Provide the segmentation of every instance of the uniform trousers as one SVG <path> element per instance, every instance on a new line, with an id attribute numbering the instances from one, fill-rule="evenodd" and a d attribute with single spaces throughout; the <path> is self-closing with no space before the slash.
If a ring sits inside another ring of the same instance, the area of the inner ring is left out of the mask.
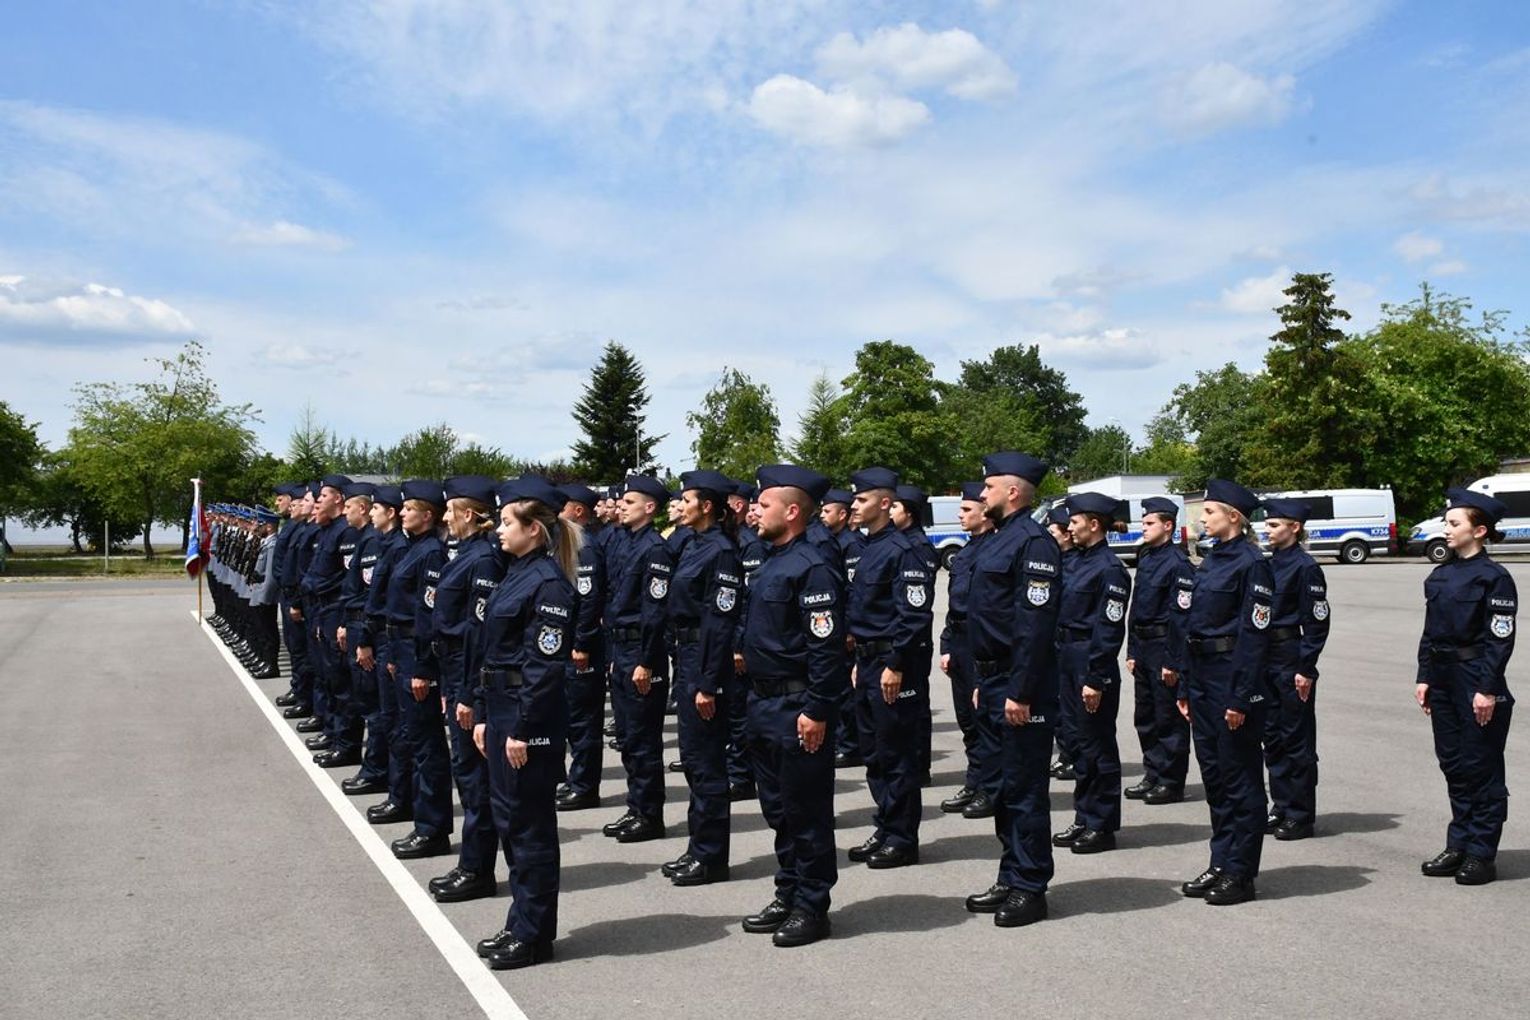
<path id="1" fill-rule="evenodd" d="M 654 676 L 647 695 L 640 694 L 632 680 L 633 672 L 639 662 L 640 649 L 637 642 L 620 640 L 613 647 L 613 703 L 620 703 L 619 716 L 626 726 L 621 732 L 623 766 L 628 776 L 628 793 L 626 803 L 628 810 L 646 819 L 661 823 L 665 796 L 662 751 L 662 734 L 668 687 L 668 678 Z"/>
<path id="2" fill-rule="evenodd" d="M 520 721 L 520 702 L 513 692 L 494 691 L 486 696 L 487 715 L 485 735 L 486 765 L 494 834 L 508 864 L 511 901 L 504 927 L 520 940 L 548 944 L 557 936 L 561 860 L 556 815 L 556 790 L 562 769 L 565 734 L 560 732 L 538 739 L 528 748 L 527 763 L 517 770 L 510 765 L 505 751 L 506 740 Z M 488 867 L 493 867 L 492 849 Z"/>
<path id="3" fill-rule="evenodd" d="M 1050 838 L 1049 764 L 1056 729 L 1052 720 L 1057 705 L 1049 699 L 1032 705 L 1031 722 L 1020 726 L 1010 725 L 1004 715 L 1009 676 L 978 677 L 979 702 L 976 715 L 982 756 L 998 762 L 999 790 L 995 805 L 994 826 L 1002 848 L 996 882 L 1013 889 L 1045 893 L 1054 873 L 1053 850 Z"/>
<path id="4" fill-rule="evenodd" d="M 1315 707 L 1316 687 L 1307 701 L 1302 701 L 1295 687 L 1297 642 L 1271 643 L 1267 684 L 1274 698 L 1266 717 L 1263 739 L 1265 760 L 1269 776 L 1270 812 L 1293 824 L 1311 824 L 1315 818 L 1318 771 Z"/>
<path id="5" fill-rule="evenodd" d="M 814 753 L 805 752 L 798 739 L 797 721 L 806 703 L 805 693 L 763 697 L 751 693 L 748 699 L 749 744 L 753 759 L 763 817 L 772 828 L 778 866 L 775 877 L 775 898 L 788 906 L 821 915 L 829 910 L 831 889 L 837 881 L 837 849 L 835 843 L 833 735 L 836 725 L 831 721 L 823 745 Z"/>
<path id="6" fill-rule="evenodd" d="M 1206 656 L 1192 655 L 1187 677 L 1182 678 L 1190 706 L 1193 742 L 1206 793 L 1212 827 L 1210 865 L 1233 877 L 1251 879 L 1258 875 L 1265 831 L 1267 806 L 1263 772 L 1262 741 L 1266 707 L 1263 702 L 1252 705 L 1237 731 L 1229 728 L 1225 714 L 1232 701 L 1233 679 L 1228 652 Z"/>
<path id="7" fill-rule="evenodd" d="M 1133 673 L 1135 689 L 1133 720 L 1142 752 L 1145 779 L 1152 784 L 1183 788 L 1186 779 L 1190 749 L 1190 727 L 1177 708 L 1178 687 L 1163 684 L 1164 644 L 1161 639 L 1141 639 Z"/>
<path id="8" fill-rule="evenodd" d="M 896 849 L 917 848 L 921 811 L 922 766 L 920 761 L 921 717 L 928 716 L 928 660 L 921 669 L 906 663 L 899 694 L 890 706 L 884 699 L 880 682 L 885 663 L 881 655 L 861 655 L 857 665 L 857 723 L 870 791 L 874 802 L 873 822 L 877 841 Z"/>
<path id="9" fill-rule="evenodd" d="M 687 820 L 690 839 L 687 853 L 704 864 L 724 864 L 729 860 L 731 810 L 727 764 L 729 744 L 729 724 L 726 693 L 718 695 L 712 720 L 702 719 L 695 704 L 697 688 L 696 677 L 700 670 L 700 644 L 695 642 L 677 643 L 674 667 L 680 758 L 690 790 Z"/>
<path id="10" fill-rule="evenodd" d="M 1514 703 L 1507 695 L 1496 704 L 1492 718 L 1486 727 L 1477 725 L 1471 704 L 1478 685 L 1470 671 L 1471 663 L 1436 661 L 1433 665 L 1434 682 L 1427 694 L 1436 755 L 1446 780 L 1452 818 L 1447 830 L 1447 847 L 1484 860 L 1495 859 L 1507 814 L 1508 792 L 1506 781 L 1504 751 Z"/>

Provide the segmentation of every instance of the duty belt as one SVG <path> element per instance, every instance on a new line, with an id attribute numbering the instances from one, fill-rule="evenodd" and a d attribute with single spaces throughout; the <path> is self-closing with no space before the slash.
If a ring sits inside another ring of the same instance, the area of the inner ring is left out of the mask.
<path id="1" fill-rule="evenodd" d="M 1168 628 L 1166 624 L 1141 624 L 1131 626 L 1131 634 L 1136 637 L 1149 639 L 1167 636 Z"/>
<path id="2" fill-rule="evenodd" d="M 628 641 L 639 640 L 642 636 L 642 627 L 612 627 L 611 632 L 614 639 Z"/>
<path id="3" fill-rule="evenodd" d="M 1230 636 L 1210 639 L 1200 639 L 1192 638 L 1187 641 L 1188 650 L 1193 654 L 1200 655 L 1208 655 L 1222 653 L 1232 650 L 1236 645 L 1236 638 Z"/>
<path id="4" fill-rule="evenodd" d="M 1288 641 L 1298 639 L 1301 635 L 1300 627 L 1290 627 L 1270 628 L 1268 632 L 1271 642 L 1283 641 Z"/>
<path id="5" fill-rule="evenodd" d="M 891 653 L 894 647 L 892 641 L 885 639 L 857 639 L 856 648 L 858 653 L 863 652 L 874 655 Z"/>
<path id="6" fill-rule="evenodd" d="M 1481 657 L 1485 651 L 1481 645 L 1470 645 L 1468 646 L 1432 646 L 1430 650 L 1431 658 L 1438 661 L 1471 661 Z"/>
<path id="7" fill-rule="evenodd" d="M 1010 663 L 1002 660 L 993 660 L 975 659 L 973 663 L 975 672 L 978 677 L 991 677 L 1006 673 L 1010 667 Z"/>
<path id="8" fill-rule="evenodd" d="M 964 625 L 967 619 L 967 615 L 963 613 L 947 613 L 947 622 L 953 625 Z"/>
<path id="9" fill-rule="evenodd" d="M 760 697 L 773 697 L 802 692 L 808 690 L 810 685 L 807 681 L 799 679 L 780 679 L 779 680 L 751 678 L 751 685 L 754 693 Z"/>
<path id="10" fill-rule="evenodd" d="M 413 623 L 407 623 L 397 624 L 389 622 L 386 626 L 386 630 L 387 636 L 391 639 L 413 637 L 415 632 L 415 627 Z"/>
<path id="11" fill-rule="evenodd" d="M 488 691 L 516 689 L 523 686 L 525 681 L 523 673 L 519 670 L 507 669 L 497 669 L 485 667 L 480 670 L 481 685 Z"/>
<path id="12" fill-rule="evenodd" d="M 449 651 L 454 651 L 461 648 L 463 643 L 461 638 L 448 635 L 444 635 L 435 639 L 431 643 L 432 652 L 437 658 L 441 658 Z"/>
<path id="13" fill-rule="evenodd" d="M 689 627 L 674 627 L 671 632 L 675 641 L 681 644 L 687 644 L 699 641 L 702 629 L 698 626 L 691 626 Z"/>

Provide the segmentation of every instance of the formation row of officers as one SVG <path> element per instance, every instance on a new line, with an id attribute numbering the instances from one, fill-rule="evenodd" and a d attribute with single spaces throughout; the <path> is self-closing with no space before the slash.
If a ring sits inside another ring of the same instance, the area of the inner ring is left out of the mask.
<path id="1" fill-rule="evenodd" d="M 620 843 L 664 837 L 663 717 L 672 704 L 689 795 L 686 851 L 661 869 L 679 887 L 728 879 L 731 802 L 755 794 L 774 833 L 778 867 L 771 901 L 742 925 L 782 946 L 803 946 L 830 934 L 829 903 L 838 872 L 832 796 L 835 767 L 863 766 L 874 807 L 872 833 L 848 858 L 877 870 L 918 863 L 923 787 L 929 784 L 930 688 L 935 661 L 948 677 L 967 759 L 963 788 L 941 808 L 993 819 L 1000 852 L 994 883 L 965 902 L 1007 928 L 1044 920 L 1055 847 L 1090 854 L 1114 849 L 1124 796 L 1157 805 L 1182 800 L 1193 743 L 1211 814 L 1210 863 L 1181 890 L 1219 906 L 1253 899 L 1265 834 L 1292 841 L 1313 835 L 1317 776 L 1314 694 L 1331 615 L 1324 575 L 1302 546 L 1303 503 L 1260 499 L 1232 481 L 1208 482 L 1202 525 L 1215 544 L 1197 570 L 1176 543 L 1177 504 L 1147 499 L 1135 586 L 1106 539 L 1124 520 L 1126 505 L 1096 492 L 1072 496 L 1043 523 L 1030 513 L 1046 464 L 1017 451 L 985 457 L 982 481 L 963 486 L 960 521 L 972 538 L 950 565 L 946 625 L 933 634 L 935 554 L 918 527 L 924 495 L 881 467 L 855 473 L 849 491 L 798 465 L 763 466 L 749 485 L 708 470 L 684 473 L 678 495 L 640 474 L 604 493 L 527 476 L 501 484 L 477 475 L 376 486 L 337 476 L 277 488 L 276 515 L 216 514 L 213 578 L 218 626 L 252 670 L 275 665 L 272 621 L 278 608 L 292 668 L 292 688 L 278 699 L 325 767 L 360 766 L 345 792 L 388 794 L 366 811 L 372 823 L 413 822 L 391 849 L 401 859 L 451 853 L 453 784 L 464 811 L 457 865 L 429 885 L 443 903 L 495 894 L 496 852 L 505 853 L 513 901 L 504 927 L 477 947 L 497 970 L 549 960 L 557 930 L 559 859 L 556 813 L 598 806 L 607 690 L 627 782 L 625 812 L 602 830 Z M 1458 555 L 1431 574 L 1417 697 L 1432 719 L 1454 811 L 1445 851 L 1423 867 L 1468 885 L 1489 881 L 1506 805 L 1502 752 L 1511 705 L 1502 674 L 1513 644 L 1514 585 L 1480 549 L 1497 520 L 1491 498 L 1461 493 Z M 1132 700 L 1145 778 L 1123 791 L 1115 722 L 1122 697 Z M 1074 823 L 1050 833 L 1048 781 L 1053 774 L 1074 779 Z M 1248 518 L 1262 504 L 1272 557 L 1251 540 Z M 678 526 L 662 536 L 654 524 L 665 505 Z M 1130 693 L 1118 666 L 1124 642 Z"/>

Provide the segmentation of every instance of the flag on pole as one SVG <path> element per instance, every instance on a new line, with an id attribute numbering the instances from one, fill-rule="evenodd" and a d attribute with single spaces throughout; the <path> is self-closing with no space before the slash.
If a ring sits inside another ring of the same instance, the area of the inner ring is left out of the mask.
<path id="1" fill-rule="evenodd" d="M 201 479 L 193 479 L 194 499 L 190 517 L 189 538 L 186 551 L 185 568 L 189 577 L 196 578 L 209 559 L 209 527 L 201 497 Z"/>

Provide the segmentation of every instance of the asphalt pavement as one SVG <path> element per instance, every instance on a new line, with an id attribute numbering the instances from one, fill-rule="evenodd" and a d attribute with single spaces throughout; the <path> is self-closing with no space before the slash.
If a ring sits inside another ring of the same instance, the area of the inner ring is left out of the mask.
<path id="1" fill-rule="evenodd" d="M 1179 1017 L 1523 1015 L 1530 988 L 1530 826 L 1512 803 L 1496 884 L 1474 890 L 1420 877 L 1417 864 L 1442 848 L 1448 810 L 1425 719 L 1411 700 L 1425 565 L 1387 562 L 1349 568 L 1326 563 L 1334 615 L 1317 694 L 1322 761 L 1317 839 L 1266 844 L 1257 902 L 1224 909 L 1180 897 L 1177 884 L 1205 867 L 1209 824 L 1193 762 L 1189 802 L 1157 807 L 1128 802 L 1118 851 L 1085 857 L 1059 852 L 1047 923 L 1010 931 L 963 911 L 962 898 L 993 881 L 998 847 L 990 823 L 939 814 L 937 803 L 961 784 L 960 742 L 943 680 L 935 680 L 936 787 L 926 791 L 921 865 L 876 873 L 842 860 L 829 942 L 781 951 L 737 923 L 771 898 L 771 835 L 754 804 L 735 805 L 732 881 L 677 890 L 656 869 L 684 849 L 685 784 L 669 776 L 668 840 L 623 846 L 598 834 L 621 810 L 620 762 L 608 752 L 601 809 L 563 815 L 561 929 L 555 963 L 495 976 L 528 1017 L 806 1017 L 1174 1015 Z M 375 1017 L 478 1014 L 479 1005 L 416 916 L 339 818 L 191 612 L 193 584 L 136 580 L 0 584 L 0 682 L 10 702 L 0 727 L 0 1014 L 20 1016 L 282 1017 L 349 1013 Z M 839 846 L 849 848 L 869 833 L 870 797 L 854 772 L 839 772 Z M 439 909 L 468 941 L 497 931 L 508 904 L 502 863 L 500 897 Z M 1509 734 L 1509 788 L 1520 791 L 1530 775 L 1525 738 Z M 1128 705 L 1118 719 L 1128 784 L 1141 775 Z M 1053 828 L 1071 821 L 1070 787 L 1053 783 Z M 420 886 L 454 859 L 405 862 Z M 1510 689 L 1530 691 L 1525 653 L 1510 668 Z M 362 838 L 394 839 L 408 827 L 362 828 Z M 1530 564 L 1512 563 L 1517 582 L 1530 591 Z M 285 679 L 259 683 L 267 699 L 285 689 Z M 359 813 L 375 796 L 341 805 Z"/>

